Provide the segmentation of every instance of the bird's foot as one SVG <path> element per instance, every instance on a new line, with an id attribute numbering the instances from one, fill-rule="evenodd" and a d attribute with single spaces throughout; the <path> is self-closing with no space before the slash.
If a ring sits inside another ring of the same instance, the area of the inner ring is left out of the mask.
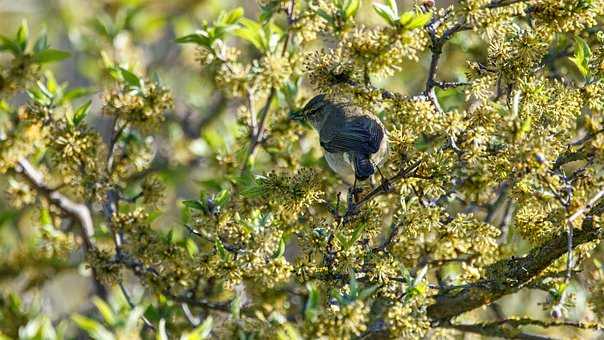
<path id="1" fill-rule="evenodd" d="M 348 206 L 350 207 L 356 205 L 356 203 L 359 199 L 359 195 L 363 192 L 363 189 L 358 187 L 355 185 L 351 187 L 350 187 L 348 191 Z"/>
<path id="2" fill-rule="evenodd" d="M 380 185 L 383 191 L 386 192 L 390 192 L 393 190 L 391 182 L 388 179 L 384 178 L 383 179 L 381 185 Z"/>

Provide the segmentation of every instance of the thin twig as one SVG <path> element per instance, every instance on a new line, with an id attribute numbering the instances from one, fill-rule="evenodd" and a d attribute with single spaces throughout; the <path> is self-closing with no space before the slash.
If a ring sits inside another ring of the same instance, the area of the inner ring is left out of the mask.
<path id="1" fill-rule="evenodd" d="M 184 224 L 185 227 L 188 231 L 190 233 L 197 236 L 206 241 L 212 244 L 214 244 L 215 240 L 213 239 L 208 235 L 194 228 L 190 225 L 188 224 Z M 226 250 L 230 252 L 236 254 L 238 253 L 242 250 L 236 246 L 232 245 L 221 239 L 220 240 L 220 241 L 225 249 Z"/>
<path id="2" fill-rule="evenodd" d="M 263 138 L 264 126 L 267 118 L 271 104 L 277 92 L 277 88 L 271 87 L 269 94 L 265 103 L 258 115 L 260 119 L 256 127 L 252 123 L 250 137 L 251 140 L 249 149 L 243 161 L 241 172 L 243 173 L 248 169 L 248 164 L 260 142 Z M 291 26 L 294 20 L 293 16 L 295 7 L 295 0 L 291 0 L 286 12 L 288 18 L 288 22 Z M 281 56 L 286 56 L 288 45 L 291 38 L 291 30 L 289 29 L 282 49 Z M 250 111 L 253 115 L 254 106 L 250 106 Z"/>
<path id="3" fill-rule="evenodd" d="M 127 122 L 118 127 L 118 118 L 115 118 L 112 125 L 112 134 L 109 143 L 108 153 L 106 161 L 107 171 L 108 173 L 112 173 L 113 169 L 115 147 L 118 141 L 127 125 Z"/>
<path id="4" fill-rule="evenodd" d="M 194 316 L 187 303 L 182 303 L 181 305 L 181 309 L 182 309 L 185 316 L 188 321 L 193 327 L 197 327 L 200 323 L 201 319 L 195 316 Z"/>
<path id="5" fill-rule="evenodd" d="M 586 205 L 580 208 L 567 219 L 567 233 L 568 239 L 567 246 L 568 256 L 567 254 L 566 276 L 565 275 L 566 282 L 570 281 L 572 272 L 573 262 L 573 231 L 574 229 L 573 222 L 578 218 L 593 208 L 594 204 L 600 200 L 604 195 L 604 188 L 595 194 L 588 202 Z"/>
<path id="6" fill-rule="evenodd" d="M 136 306 L 131 299 L 125 287 L 121 281 L 120 280 L 119 285 L 119 286 L 127 302 L 131 309 L 134 309 Z M 154 325 L 143 315 L 141 315 L 141 318 L 146 326 L 155 331 L 156 329 Z"/>
<path id="7" fill-rule="evenodd" d="M 398 235 L 399 232 L 401 227 L 401 223 L 398 223 L 393 225 L 389 234 L 385 241 L 379 246 L 372 249 L 372 252 L 376 253 L 377 252 L 384 251 L 391 245 Z"/>

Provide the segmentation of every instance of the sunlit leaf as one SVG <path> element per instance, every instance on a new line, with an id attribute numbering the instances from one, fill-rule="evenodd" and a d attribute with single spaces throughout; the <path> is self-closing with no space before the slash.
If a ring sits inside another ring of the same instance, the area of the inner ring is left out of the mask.
<path id="1" fill-rule="evenodd" d="M 86 117 L 88 114 L 90 110 L 92 102 L 93 101 L 89 100 L 81 106 L 77 108 L 75 112 L 74 113 L 72 121 L 75 126 L 79 125 Z"/>
<path id="2" fill-rule="evenodd" d="M 409 23 L 404 25 L 405 28 L 411 30 L 425 26 L 430 21 L 432 17 L 432 12 L 427 12 L 429 13 L 421 13 L 416 15 L 411 19 Z"/>
<path id="3" fill-rule="evenodd" d="M 390 24 L 394 24 L 398 19 L 397 14 L 393 12 L 393 11 L 390 7 L 380 3 L 373 3 L 374 10 L 383 18 Z"/>
<path id="4" fill-rule="evenodd" d="M 0 51 L 6 50 L 10 50 L 15 56 L 21 54 L 21 50 L 17 43 L 15 42 L 11 39 L 7 37 L 0 35 Z"/>
<path id="5" fill-rule="evenodd" d="M 231 25 L 236 24 L 239 20 L 239 19 L 243 17 L 244 13 L 244 9 L 242 7 L 238 7 L 234 9 L 225 13 L 223 20 L 222 18 L 222 23 L 226 25 Z"/>
<path id="6" fill-rule="evenodd" d="M 41 64 L 59 61 L 66 59 L 70 57 L 70 53 L 63 51 L 49 48 L 41 51 L 35 54 L 34 55 L 34 62 Z"/>
<path id="7" fill-rule="evenodd" d="M 106 302 L 101 299 L 97 297 L 93 297 L 92 301 L 93 303 L 96 307 L 106 323 L 110 325 L 114 325 L 116 322 L 116 318 L 111 308 Z"/>
<path id="8" fill-rule="evenodd" d="M 132 87 L 138 88 L 142 87 L 142 82 L 140 78 L 130 71 L 122 67 L 119 67 L 120 72 L 122 77 L 127 84 Z"/>
<path id="9" fill-rule="evenodd" d="M 15 41 L 19 47 L 20 51 L 25 51 L 27 44 L 29 33 L 27 22 L 23 20 L 17 32 Z"/>
<path id="10" fill-rule="evenodd" d="M 41 34 L 34 44 L 34 54 L 35 54 L 44 50 L 47 50 L 49 47 L 49 45 L 47 41 L 47 36 L 44 32 L 44 34 Z"/>
<path id="11" fill-rule="evenodd" d="M 345 10 L 345 14 L 346 18 L 354 17 L 356 14 L 359 8 L 360 4 L 360 0 L 350 0 L 348 3 L 348 5 Z"/>
<path id="12" fill-rule="evenodd" d="M 78 327 L 85 331 L 91 338 L 98 340 L 116 340 L 112 333 L 107 330 L 103 325 L 98 322 L 94 320 L 78 314 L 71 317 Z"/>
<path id="13" fill-rule="evenodd" d="M 198 340 L 205 339 L 209 337 L 212 330 L 213 324 L 213 318 L 209 315 L 200 326 L 197 327 L 191 332 L 183 334 L 180 339 L 183 340 Z"/>
<path id="14" fill-rule="evenodd" d="M 210 48 L 212 44 L 213 40 L 209 36 L 208 32 L 203 30 L 199 30 L 195 33 L 191 34 L 181 37 L 177 38 L 176 41 L 178 43 L 192 43 L 196 44 L 200 46 L 204 46 Z"/>
<path id="15" fill-rule="evenodd" d="M 182 201 L 183 205 L 189 208 L 197 210 L 204 211 L 207 209 L 205 207 L 200 201 L 196 200 L 186 200 Z"/>
<path id="16" fill-rule="evenodd" d="M 581 74 L 585 77 L 589 74 L 589 63 L 591 55 L 591 51 L 590 47 L 586 41 L 576 35 L 575 40 L 576 45 L 575 50 L 574 57 L 569 58 L 576 66 Z"/>
<path id="17" fill-rule="evenodd" d="M 317 319 L 319 312 L 320 294 L 316 286 L 312 283 L 307 283 L 306 285 L 308 292 L 308 297 L 305 306 L 304 314 L 306 320 L 313 322 Z"/>

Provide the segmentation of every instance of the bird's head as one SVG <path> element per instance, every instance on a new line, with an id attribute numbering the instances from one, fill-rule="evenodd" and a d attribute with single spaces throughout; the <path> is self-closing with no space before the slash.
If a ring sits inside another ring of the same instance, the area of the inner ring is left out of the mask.
<path id="1" fill-rule="evenodd" d="M 292 112 L 289 114 L 290 119 L 300 121 L 308 121 L 310 122 L 319 121 L 323 115 L 325 106 L 329 103 L 325 95 L 320 94 L 314 97 L 300 110 Z"/>

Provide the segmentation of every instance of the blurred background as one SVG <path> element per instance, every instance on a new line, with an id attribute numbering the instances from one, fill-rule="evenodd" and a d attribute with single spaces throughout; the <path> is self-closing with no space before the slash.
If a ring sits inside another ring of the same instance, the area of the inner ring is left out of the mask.
<path id="1" fill-rule="evenodd" d="M 98 114 L 102 100 L 103 84 L 109 84 L 109 77 L 104 72 L 103 58 L 114 60 L 148 76 L 158 76 L 174 94 L 175 106 L 154 142 L 155 152 L 151 170 L 160 174 L 167 186 L 164 209 L 154 224 L 159 228 L 169 228 L 179 223 L 182 212 L 181 200 L 198 196 L 200 186 L 221 169 L 205 158 L 220 148 L 228 154 L 237 149 L 236 137 L 239 132 L 235 112 L 241 104 L 237 99 L 226 98 L 216 87 L 214 80 L 200 68 L 195 47 L 177 44 L 175 38 L 191 33 L 206 21 L 212 21 L 222 10 L 242 6 L 246 17 L 258 18 L 259 5 L 253 0 L 155 0 L 0 0 L 0 34 L 12 37 L 23 19 L 28 22 L 31 32 L 48 32 L 50 46 L 71 52 L 71 58 L 50 67 L 58 83 L 67 83 L 70 88 L 79 88 L 93 96 L 91 125 L 107 138 L 110 131 L 109 120 Z M 44 248 L 44 240 L 35 219 L 10 206 L 3 193 L 10 184 L 0 182 L 0 290 L 14 292 L 21 296 L 24 303 L 39 309 L 53 320 L 63 319 L 75 312 L 84 313 L 92 308 L 89 296 L 91 289 L 85 268 L 81 264 L 82 253 L 70 254 L 69 261 L 53 263 L 41 263 L 35 258 Z M 442 81 L 463 80 L 468 58 L 480 61 L 486 58 L 485 42 L 469 31 L 456 36 L 446 47 L 439 76 Z M 423 89 L 429 60 L 424 54 L 417 62 L 407 62 L 402 71 L 385 79 L 372 79 L 374 85 L 409 95 L 417 94 Z M 504 299 L 501 306 L 508 315 L 546 315 L 535 302 L 545 300 L 545 292 L 527 290 Z M 457 106 L 464 101 L 463 92 L 451 88 L 438 93 L 444 109 Z M 358 20 L 368 26 L 384 23 L 371 8 L 370 1 L 363 1 Z M 582 291 L 577 291 L 577 306 L 569 316 L 579 318 L 585 313 L 585 299 Z M 400 11 L 412 8 L 413 2 L 398 1 Z M 141 288 L 131 287 L 136 301 L 142 293 Z M 437 1 L 437 7 L 446 7 L 449 1 Z M 315 48 L 329 47 L 329 38 L 323 47 L 318 41 Z M 305 90 L 308 97 L 313 91 L 307 86 Z M 13 104 L 26 99 L 17 97 Z M 0 62 L 4 62 L 4 56 L 0 54 Z M 240 44 L 237 40 L 228 44 Z"/>

